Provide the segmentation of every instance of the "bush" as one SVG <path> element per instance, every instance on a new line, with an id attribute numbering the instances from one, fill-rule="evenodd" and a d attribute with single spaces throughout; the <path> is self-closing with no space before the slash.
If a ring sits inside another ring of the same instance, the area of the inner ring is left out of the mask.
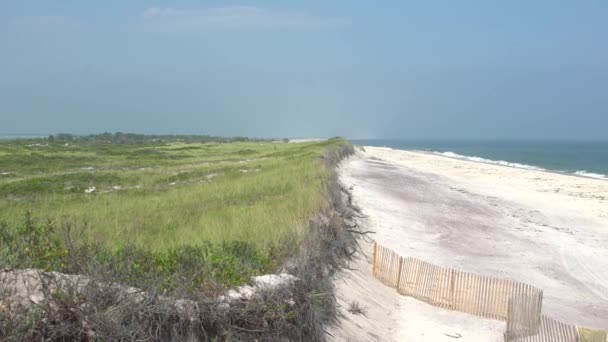
<path id="1" fill-rule="evenodd" d="M 195 246 L 188 245 L 155 251 L 130 244 L 113 249 L 87 241 L 83 232 L 86 226 L 75 232 L 68 221 L 59 229 L 50 221 L 43 224 L 34 221 L 29 211 L 24 217 L 23 224 L 13 229 L 4 224 L 0 224 L 0 268 L 32 268 L 74 274 L 90 274 L 102 271 L 111 275 L 110 280 L 145 289 L 155 285 L 164 292 L 182 288 L 194 291 L 204 288 L 219 286 L 225 287 L 243 284 L 249 281 L 252 276 L 272 272 L 276 267 L 275 256 L 249 242 L 243 241 L 227 241 L 217 244 L 207 243 Z M 278 248 L 269 250 L 274 253 Z M 78 237 L 73 239 L 76 232 Z"/>

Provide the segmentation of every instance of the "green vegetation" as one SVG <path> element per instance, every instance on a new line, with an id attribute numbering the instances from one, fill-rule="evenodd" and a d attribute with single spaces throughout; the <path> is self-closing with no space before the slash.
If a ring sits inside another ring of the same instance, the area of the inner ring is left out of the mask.
<path id="1" fill-rule="evenodd" d="M 304 237 L 308 218 L 327 207 L 326 188 L 330 173 L 320 158 L 329 151 L 349 145 L 341 139 L 299 144 L 263 141 L 248 141 L 238 138 L 230 142 L 199 142 L 194 138 L 99 135 L 80 138 L 66 135 L 43 139 L 0 142 L 0 267 L 36 267 L 74 273 L 87 271 L 69 263 L 74 254 L 87 252 L 97 265 L 125 269 L 114 272 L 124 275 L 117 280 L 145 288 L 144 279 L 160 279 L 164 290 L 185 285 L 183 280 L 176 280 L 175 274 L 187 275 L 189 287 L 204 287 L 211 283 L 226 286 L 244 283 L 253 275 L 272 272 L 289 256 L 293 254 Z M 68 229 L 72 234 L 66 239 Z"/>
<path id="2" fill-rule="evenodd" d="M 603 342 L 607 341 L 608 337 L 608 331 L 606 330 L 600 330 L 581 327 L 578 327 L 579 336 L 580 336 L 582 342 Z"/>

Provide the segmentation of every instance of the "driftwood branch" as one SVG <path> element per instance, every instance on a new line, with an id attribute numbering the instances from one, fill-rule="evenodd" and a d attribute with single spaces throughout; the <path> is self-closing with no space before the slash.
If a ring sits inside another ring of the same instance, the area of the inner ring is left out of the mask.
<path id="1" fill-rule="evenodd" d="M 360 231 L 352 229 L 346 229 L 347 232 L 352 233 L 358 234 L 361 235 L 374 234 L 377 232 L 369 231 Z"/>

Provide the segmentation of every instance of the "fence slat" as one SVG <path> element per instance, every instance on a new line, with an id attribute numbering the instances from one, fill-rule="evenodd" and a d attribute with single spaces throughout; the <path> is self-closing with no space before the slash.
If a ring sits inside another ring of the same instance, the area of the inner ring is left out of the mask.
<path id="1" fill-rule="evenodd" d="M 372 266 L 372 274 L 375 278 L 376 274 L 377 250 L 377 243 L 375 240 L 373 243 Z"/>

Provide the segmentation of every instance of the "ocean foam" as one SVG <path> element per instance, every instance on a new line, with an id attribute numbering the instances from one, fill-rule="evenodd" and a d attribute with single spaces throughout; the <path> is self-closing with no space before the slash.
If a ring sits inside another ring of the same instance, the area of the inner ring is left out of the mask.
<path id="1" fill-rule="evenodd" d="M 574 174 L 585 177 L 595 178 L 599 179 L 603 179 L 608 180 L 608 176 L 603 174 L 594 173 L 585 171 L 586 170 L 580 170 L 582 171 L 578 171 L 574 172 Z"/>
<path id="2" fill-rule="evenodd" d="M 477 162 L 506 166 L 524 169 L 542 171 L 548 171 L 545 169 L 540 167 L 517 163 L 504 161 L 500 160 L 492 160 L 484 158 L 473 156 L 468 156 L 462 155 L 452 152 L 440 152 L 434 151 L 433 153 L 438 155 Z M 584 170 L 580 170 L 573 173 L 578 176 L 599 179 L 608 180 L 608 176 L 603 174 L 588 172 Z"/>
<path id="3" fill-rule="evenodd" d="M 474 156 L 468 156 L 462 155 L 452 152 L 432 152 L 436 154 L 441 155 L 448 157 L 461 159 L 473 161 L 478 162 L 493 164 L 512 167 L 524 169 L 543 171 L 547 171 L 544 169 L 539 167 L 523 164 L 498 160 L 492 160 Z"/>

